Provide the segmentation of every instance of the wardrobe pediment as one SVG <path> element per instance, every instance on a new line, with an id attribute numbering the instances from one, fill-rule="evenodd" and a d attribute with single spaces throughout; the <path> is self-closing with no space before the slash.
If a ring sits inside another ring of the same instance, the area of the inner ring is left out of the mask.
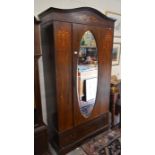
<path id="1" fill-rule="evenodd" d="M 96 25 L 96 26 L 100 25 L 104 27 L 108 27 L 109 26 L 113 27 L 113 23 L 115 20 L 108 17 L 103 14 L 97 10 L 94 9 L 89 7 L 84 7 L 73 9 L 61 9 L 53 8 L 51 7 L 39 15 L 40 18 L 42 18 L 42 21 L 47 22 L 49 22 L 51 18 L 54 20 L 69 22 L 76 23 L 85 24 Z"/>

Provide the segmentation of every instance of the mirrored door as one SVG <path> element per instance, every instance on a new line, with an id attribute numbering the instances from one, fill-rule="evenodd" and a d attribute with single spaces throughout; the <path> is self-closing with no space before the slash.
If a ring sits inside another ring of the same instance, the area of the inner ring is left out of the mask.
<path id="1" fill-rule="evenodd" d="M 108 112 L 109 94 L 109 86 L 106 84 L 110 82 L 110 76 L 111 72 L 110 67 L 111 58 L 109 52 L 112 42 L 112 34 L 109 35 L 107 30 L 101 27 L 84 25 L 77 24 L 73 24 L 73 82 L 74 86 L 73 91 L 74 115 L 75 126 L 95 118 L 103 113 Z"/>

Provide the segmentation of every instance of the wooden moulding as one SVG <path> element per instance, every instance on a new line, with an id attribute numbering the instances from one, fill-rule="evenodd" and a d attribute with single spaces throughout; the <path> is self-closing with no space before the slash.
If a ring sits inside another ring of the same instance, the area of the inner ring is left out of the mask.
<path id="1" fill-rule="evenodd" d="M 69 22 L 73 23 L 77 23 L 90 25 L 106 27 L 109 28 L 109 25 L 112 29 L 114 27 L 113 22 L 114 24 L 115 20 L 108 17 L 103 14 L 99 11 L 89 7 L 84 7 L 72 9 L 62 9 L 52 8 L 52 7 L 39 14 L 39 18 L 40 18 L 42 22 L 46 23 L 51 21 L 51 19 L 57 21 Z"/>

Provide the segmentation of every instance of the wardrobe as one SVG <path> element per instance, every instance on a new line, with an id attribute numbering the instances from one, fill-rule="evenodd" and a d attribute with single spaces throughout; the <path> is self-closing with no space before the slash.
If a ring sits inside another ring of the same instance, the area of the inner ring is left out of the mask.
<path id="1" fill-rule="evenodd" d="M 45 86 L 47 110 L 48 127 L 49 141 L 59 154 L 64 154 L 73 149 L 89 138 L 101 132 L 106 131 L 109 127 L 109 102 L 110 90 L 111 68 L 111 58 L 113 41 L 114 21 L 95 9 L 87 7 L 83 7 L 79 8 L 66 10 L 64 9 L 50 8 L 39 15 L 41 22 L 41 34 L 42 52 Z"/>

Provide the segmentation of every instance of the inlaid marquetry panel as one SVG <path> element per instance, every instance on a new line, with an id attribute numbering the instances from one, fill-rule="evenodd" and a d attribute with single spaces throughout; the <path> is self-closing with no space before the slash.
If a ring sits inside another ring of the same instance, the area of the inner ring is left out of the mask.
<path id="1" fill-rule="evenodd" d="M 71 95 L 72 89 L 72 70 L 71 50 L 71 25 L 70 23 L 60 22 L 54 22 L 54 39 L 55 45 L 54 43 L 55 49 L 55 65 L 57 66 L 56 73 L 56 78 L 57 76 L 56 82 L 57 96 L 58 120 L 58 128 L 60 132 L 68 129 L 72 127 L 73 123 L 72 116 L 72 93 Z"/>
<path id="2" fill-rule="evenodd" d="M 68 40 L 70 39 L 69 32 L 65 30 L 64 31 L 64 27 L 60 27 L 60 28 L 57 33 L 56 36 L 57 38 L 56 39 L 58 43 L 59 47 L 59 49 L 61 49 L 65 48 L 65 44 L 66 45 Z"/>

